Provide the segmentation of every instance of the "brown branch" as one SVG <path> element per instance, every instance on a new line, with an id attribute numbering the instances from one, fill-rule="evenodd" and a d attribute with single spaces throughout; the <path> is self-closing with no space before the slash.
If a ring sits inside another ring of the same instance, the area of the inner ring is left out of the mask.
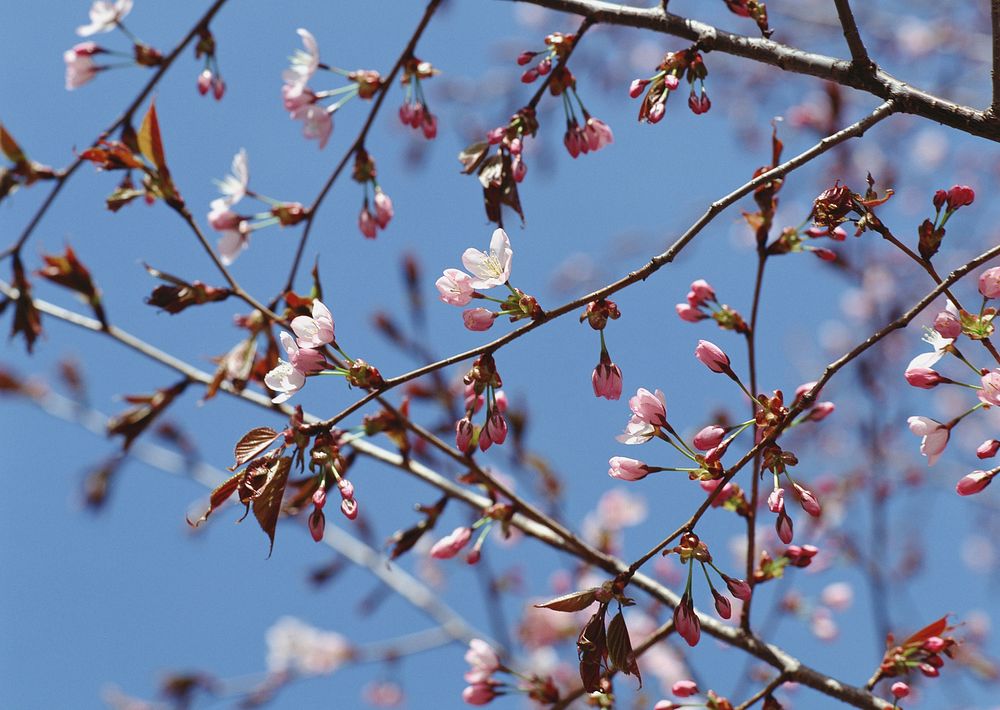
<path id="1" fill-rule="evenodd" d="M 869 71 L 874 68 L 858 29 L 855 19 L 848 0 L 834 0 L 843 31 L 844 36 L 854 62 L 859 71 Z"/>
<path id="2" fill-rule="evenodd" d="M 292 288 L 316 214 L 326 196 L 343 171 L 351 157 L 363 146 L 376 117 L 403 63 L 412 57 L 417 43 L 442 0 L 430 0 L 421 19 L 406 46 L 396 61 L 377 94 L 371 109 L 357 137 L 345 153 L 324 184 L 308 210 L 302 235 L 299 241 L 289 274 L 282 292 L 286 292 Z"/>
<path id="3" fill-rule="evenodd" d="M 861 136 L 871 127 L 895 112 L 895 103 L 890 100 L 881 104 L 868 116 L 823 139 L 810 148 L 782 164 L 762 174 L 711 204 L 704 214 L 695 222 L 664 252 L 652 258 L 647 264 L 606 286 L 545 313 L 540 317 L 486 344 L 458 353 L 387 380 L 380 390 L 369 393 L 332 417 L 321 422 L 321 426 L 331 427 L 380 395 L 400 385 L 443 368 L 498 349 L 554 319 L 577 310 L 592 301 L 607 297 L 633 284 L 644 280 L 674 259 L 717 215 L 761 185 L 783 176 L 803 165 L 849 138 Z"/>
<path id="4" fill-rule="evenodd" d="M 164 57 L 162 62 L 144 86 L 120 116 L 92 142 L 91 146 L 105 139 L 120 127 L 130 120 L 135 111 L 139 107 L 186 46 L 191 42 L 201 29 L 207 26 L 227 0 L 216 0 L 177 45 Z M 56 179 L 54 186 L 13 245 L 0 252 L 0 260 L 6 257 L 19 252 L 60 192 L 68 180 L 85 161 L 78 156 Z"/>
<path id="5" fill-rule="evenodd" d="M 992 51 L 992 67 L 991 71 L 992 87 L 992 98 L 991 105 L 987 112 L 992 120 L 996 121 L 1000 116 L 1000 0 L 991 0 Z"/>
<path id="6" fill-rule="evenodd" d="M 659 7 L 640 8 L 593 0 L 517 0 L 591 18 L 597 23 L 651 30 L 693 41 L 700 41 L 703 49 L 717 51 L 778 67 L 782 70 L 812 76 L 870 93 L 883 99 L 895 99 L 898 112 L 917 115 L 979 137 L 1000 142 L 1000 121 L 996 121 L 991 113 L 955 103 L 921 90 L 879 69 L 872 72 L 857 72 L 851 61 L 808 52 L 767 39 L 733 34 L 704 23 L 665 12 Z"/>
<path id="7" fill-rule="evenodd" d="M 780 686 L 786 682 L 787 678 L 784 674 L 780 674 L 773 679 L 763 688 L 752 696 L 747 700 L 736 707 L 735 710 L 746 710 L 760 700 L 764 698 Z"/>

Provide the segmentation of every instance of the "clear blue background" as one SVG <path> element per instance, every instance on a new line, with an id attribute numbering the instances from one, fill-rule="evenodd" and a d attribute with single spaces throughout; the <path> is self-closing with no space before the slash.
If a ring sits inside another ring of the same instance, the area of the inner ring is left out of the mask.
<path id="1" fill-rule="evenodd" d="M 377 585 L 366 571 L 352 569 L 317 591 L 307 581 L 308 572 L 331 557 L 291 523 L 280 527 L 273 557 L 252 521 L 235 527 L 233 509 L 193 536 L 183 516 L 206 497 L 202 487 L 135 462 L 126 464 L 105 510 L 94 516 L 81 506 L 82 475 L 116 447 L 23 401 L 3 401 L 4 486 L 0 514 L 0 706 L 7 708 L 102 707 L 101 690 L 113 682 L 131 695 L 153 697 L 163 672 L 188 668 L 231 679 L 265 670 L 265 631 L 287 613 L 363 644 L 426 628 L 429 622 L 396 598 L 361 618 L 357 604 Z M 542 129 L 528 147 L 528 176 L 521 189 L 528 224 L 507 223 L 515 252 L 512 282 L 550 307 L 617 277 L 664 249 L 711 202 L 743 182 L 769 158 L 769 119 L 801 105 L 823 105 L 822 83 L 722 56 L 708 55 L 713 111 L 697 118 L 676 100 L 659 126 L 638 125 L 625 87 L 682 42 L 645 33 L 597 27 L 572 62 L 587 107 L 614 127 L 615 145 L 572 162 L 563 150 L 558 101 L 543 101 Z M 441 126 L 437 140 L 426 145 L 394 117 L 402 95 L 395 87 L 367 142 L 397 216 L 376 242 L 362 240 L 355 225 L 362 192 L 346 178 L 328 196 L 310 239 L 306 265 L 317 255 L 342 346 L 393 376 L 417 364 L 372 333 L 370 315 L 381 309 L 406 322 L 399 263 L 403 253 L 419 258 L 429 315 L 427 346 L 440 355 L 467 348 L 510 328 L 500 321 L 488 335 L 465 331 L 458 310 L 437 302 L 432 280 L 468 247 L 486 248 L 490 232 L 475 179 L 458 174 L 457 151 L 511 114 L 530 95 L 512 58 L 523 49 L 540 49 L 546 32 L 575 30 L 578 19 L 511 4 L 452 2 L 439 10 L 416 51 L 444 72 L 426 85 Z M 252 189 L 308 204 L 359 128 L 370 104 L 354 101 L 336 115 L 334 135 L 324 152 L 304 140 L 279 104 L 280 75 L 304 25 L 313 32 L 328 63 L 388 70 L 422 13 L 422 3 L 243 3 L 231 1 L 212 25 L 228 90 L 221 104 L 194 93 L 199 66 L 188 49 L 155 90 L 171 170 L 191 210 L 201 217 L 239 147 L 249 151 Z M 132 205 L 113 215 L 102 206 L 116 179 L 83 166 L 42 223 L 23 254 L 30 268 L 69 242 L 102 286 L 112 322 L 204 368 L 241 335 L 230 323 L 235 301 L 170 317 L 140 303 L 153 286 L 140 261 L 186 278 L 221 283 L 190 234 L 163 206 Z M 907 487 L 886 509 L 888 542 L 873 541 L 867 492 L 849 500 L 845 521 L 815 540 L 826 547 L 841 533 L 897 565 L 907 552 L 920 552 L 919 571 L 886 590 L 893 628 L 904 634 L 944 614 L 995 611 L 994 491 L 961 502 L 949 491 L 974 462 L 970 450 L 995 429 L 995 420 L 978 416 L 919 487 Z M 694 278 L 708 278 L 725 301 L 748 316 L 754 257 L 738 209 L 754 209 L 748 200 L 718 217 L 674 264 L 615 298 L 625 316 L 607 329 L 609 346 L 630 392 L 639 386 L 664 388 L 675 426 L 693 433 L 721 406 L 745 407 L 734 390 L 690 357 L 697 338 L 710 338 L 742 360 L 743 343 L 711 327 L 680 323 L 672 310 Z M 761 389 L 792 390 L 929 285 L 925 275 L 867 235 L 837 248 L 866 275 L 867 292 L 807 254 L 776 259 L 768 266 L 759 339 Z M 996 147 L 913 118 L 896 116 L 854 146 L 833 152 L 789 178 L 778 223 L 799 224 L 817 192 L 839 178 L 861 191 L 866 170 L 898 191 L 884 217 L 908 240 L 928 210 L 931 189 L 973 183 L 980 199 L 950 223 L 944 268 L 996 241 Z M 626 421 L 627 405 L 593 399 L 588 378 L 598 355 L 597 335 L 567 316 L 504 349 L 497 358 L 509 395 L 530 408 L 530 446 L 546 455 L 567 483 L 566 519 L 577 527 L 612 483 L 605 475 L 607 457 L 630 454 L 671 466 L 666 449 L 627 450 L 612 439 Z M 87 16 L 85 2 L 5 3 L 0 118 L 33 159 L 61 167 L 88 144 L 148 78 L 141 68 L 108 72 L 77 92 L 64 92 L 62 54 Z M 838 376 L 825 393 L 839 405 L 815 446 L 798 446 L 804 480 L 865 474 L 896 482 L 924 467 L 904 420 L 912 413 L 944 418 L 970 399 L 902 391 L 901 367 L 924 347 L 915 328 L 887 340 L 869 360 L 893 403 L 886 407 L 858 387 L 853 368 Z M 905 10 L 954 43 L 939 56 L 907 54 L 905 22 L 859 11 L 879 63 L 916 83 L 980 106 L 988 102 L 988 66 L 983 63 L 982 9 L 972 4 L 943 14 L 928 2 Z M 760 590 L 756 620 L 791 588 L 810 601 L 829 582 L 849 581 L 857 592 L 834 643 L 818 643 L 803 623 L 789 619 L 759 630 L 813 666 L 848 682 L 863 683 L 880 658 L 864 576 L 850 560 L 838 555 L 821 574 L 798 573 Z M 123 408 L 117 397 L 169 385 L 177 376 L 102 339 L 45 318 L 46 336 L 30 359 L 18 340 L 4 346 L 4 365 L 25 375 L 49 377 L 67 355 L 83 364 L 91 404 L 107 413 Z M 201 407 L 193 387 L 169 413 L 196 440 L 200 456 L 221 468 L 230 463 L 232 445 L 246 429 L 280 420 L 222 396 Z M 379 542 L 414 519 L 412 503 L 434 501 L 436 493 L 376 463 L 361 461 L 352 475 Z M 457 646 L 403 660 L 389 675 L 404 684 L 410 708 L 460 706 L 463 647 Z M 703 494 L 691 484 L 662 474 L 629 488 L 648 497 L 649 519 L 628 535 L 622 555 L 633 560 L 687 515 Z M 232 269 L 236 278 L 264 300 L 282 285 L 299 230 L 260 231 Z M 569 561 L 530 542 L 509 549 L 490 543 L 485 552 L 494 571 L 521 570 L 524 592 L 505 599 L 507 618 L 515 619 L 526 598 L 550 594 L 549 573 Z M 276 708 L 357 707 L 362 685 L 387 671 L 365 665 L 292 685 L 271 705 Z M 795 3 L 794 12 L 820 22 L 809 26 L 774 4 L 775 39 L 844 56 L 828 3 Z M 138 3 L 127 23 L 142 39 L 165 50 L 184 34 L 205 3 Z M 920 707 L 994 708 L 995 687 L 962 679 L 949 664 Z M 474 573 L 459 562 L 440 565 L 449 579 L 442 597 L 487 634 L 490 626 Z M 711 687 L 729 694 L 745 660 L 707 638 L 687 656 Z M 19 192 L 0 207 L 4 243 L 16 237 L 47 191 L 40 186 Z M 294 401 L 329 416 L 357 396 L 335 381 L 312 382 Z M 857 431 L 875 409 L 885 430 L 885 467 L 875 472 L 859 454 Z M 743 528 L 731 515 L 710 514 L 702 533 L 725 568 L 737 571 L 726 542 Z M 675 0 L 670 8 L 752 35 L 754 26 L 713 6 Z M 789 156 L 815 143 L 818 134 L 787 121 L 779 127 Z M 870 96 L 851 97 L 841 122 L 851 122 L 878 103 Z M 796 708 L 835 707 L 804 688 L 794 695 Z M 37 295 L 81 310 L 68 294 L 38 283 Z M 975 575 L 961 557 L 970 532 L 978 538 Z M 440 529 L 468 521 L 467 512 L 452 504 Z M 506 471 L 505 451 L 493 451 L 483 459 Z M 559 280 L 570 260 L 586 278 Z M 644 707 L 662 696 L 651 678 Z M 100 42 L 124 49 L 122 37 L 101 35 Z M 796 542 L 814 540 L 801 524 Z"/>

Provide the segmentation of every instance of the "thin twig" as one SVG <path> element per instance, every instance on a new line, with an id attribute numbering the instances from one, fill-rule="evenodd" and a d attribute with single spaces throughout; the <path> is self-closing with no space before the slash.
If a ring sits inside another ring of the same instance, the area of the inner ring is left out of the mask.
<path id="1" fill-rule="evenodd" d="M 752 696 L 747 700 L 736 707 L 735 710 L 746 710 L 752 706 L 757 702 L 767 696 L 785 682 L 786 678 L 785 674 L 780 674 L 773 679 L 763 688 Z"/>
<path id="2" fill-rule="evenodd" d="M 844 36 L 854 62 L 858 68 L 868 70 L 873 67 L 866 48 L 860 34 L 848 0 L 834 0 L 843 31 Z"/>

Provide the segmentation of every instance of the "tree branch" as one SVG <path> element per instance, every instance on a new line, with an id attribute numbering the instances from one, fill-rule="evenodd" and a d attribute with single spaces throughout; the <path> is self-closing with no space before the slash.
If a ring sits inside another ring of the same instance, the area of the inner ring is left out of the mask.
<path id="1" fill-rule="evenodd" d="M 992 68 L 991 72 L 992 84 L 992 99 L 990 108 L 987 112 L 992 120 L 1000 120 L 1000 0 L 991 0 L 992 49 Z"/>
<path id="2" fill-rule="evenodd" d="M 860 34 L 848 0 L 834 0 L 845 38 L 854 62 L 858 69 L 866 71 L 872 69 L 874 65 L 869 57 L 865 46 Z"/>

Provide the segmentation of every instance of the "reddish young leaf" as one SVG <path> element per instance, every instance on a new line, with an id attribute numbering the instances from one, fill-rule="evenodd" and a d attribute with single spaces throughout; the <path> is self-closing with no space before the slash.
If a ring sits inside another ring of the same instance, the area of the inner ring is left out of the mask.
<path id="1" fill-rule="evenodd" d="M 580 633 L 577 643 L 580 666 L 581 681 L 586 692 L 594 692 L 600 690 L 600 680 L 603 673 L 603 667 L 602 663 L 608 654 L 607 639 L 604 623 L 606 607 L 602 605 L 599 610 L 589 620 Z"/>
<path id="2" fill-rule="evenodd" d="M 158 390 L 152 395 L 124 396 L 126 401 L 137 406 L 109 419 L 107 425 L 108 436 L 119 434 L 125 438 L 123 449 L 127 451 L 132 443 L 166 408 L 173 400 L 184 391 L 189 384 L 189 380 L 184 379 L 172 387 Z"/>
<path id="3" fill-rule="evenodd" d="M 3 125 L 4 124 L 0 123 L 0 151 L 12 162 L 16 164 L 21 164 L 27 160 L 25 155 L 20 147 Z"/>
<path id="4" fill-rule="evenodd" d="M 639 681 L 639 687 L 642 688 L 642 681 L 635 656 L 622 612 L 620 610 L 612 619 L 607 628 L 607 640 L 609 657 L 616 668 L 625 675 L 635 675 Z"/>
<path id="5" fill-rule="evenodd" d="M 229 469 L 234 470 L 263 453 L 280 434 L 269 427 L 257 427 L 246 433 L 237 443 L 235 447 L 235 465 Z"/>
<path id="6" fill-rule="evenodd" d="M 169 173 L 166 163 L 154 100 L 150 106 L 144 118 L 137 137 L 139 148 L 144 157 L 155 166 L 162 176 L 166 177 Z"/>
<path id="7" fill-rule="evenodd" d="M 543 603 L 534 605 L 537 608 L 546 608 L 557 611 L 564 612 L 574 612 L 579 611 L 588 607 L 596 600 L 596 595 L 600 588 L 591 588 L 591 589 L 579 591 L 564 595 Z"/>
<path id="8" fill-rule="evenodd" d="M 919 645 L 929 638 L 936 636 L 940 636 L 948 629 L 947 616 L 946 615 L 914 633 L 899 645 L 904 647 L 912 645 Z"/>
<path id="9" fill-rule="evenodd" d="M 203 522 L 235 492 L 239 486 L 245 473 L 241 472 L 232 476 L 213 490 L 210 496 L 209 506 L 205 513 L 197 520 L 194 523 L 187 519 L 188 524 L 193 527 L 197 527 Z"/>
<path id="10" fill-rule="evenodd" d="M 288 457 L 282 457 L 273 461 L 269 467 L 267 481 L 252 500 L 252 506 L 254 514 L 261 528 L 267 535 L 270 541 L 269 556 L 273 551 L 274 538 L 277 522 L 281 509 L 282 499 L 290 471 L 292 458 Z"/>
<path id="11" fill-rule="evenodd" d="M 34 344 L 42 332 L 39 312 L 35 306 L 31 294 L 31 285 L 24 273 L 23 264 L 18 253 L 14 252 L 12 256 L 13 264 L 13 285 L 18 291 L 18 296 L 15 303 L 15 310 L 11 334 L 11 338 L 20 332 L 24 336 L 28 352 L 31 353 Z"/>

